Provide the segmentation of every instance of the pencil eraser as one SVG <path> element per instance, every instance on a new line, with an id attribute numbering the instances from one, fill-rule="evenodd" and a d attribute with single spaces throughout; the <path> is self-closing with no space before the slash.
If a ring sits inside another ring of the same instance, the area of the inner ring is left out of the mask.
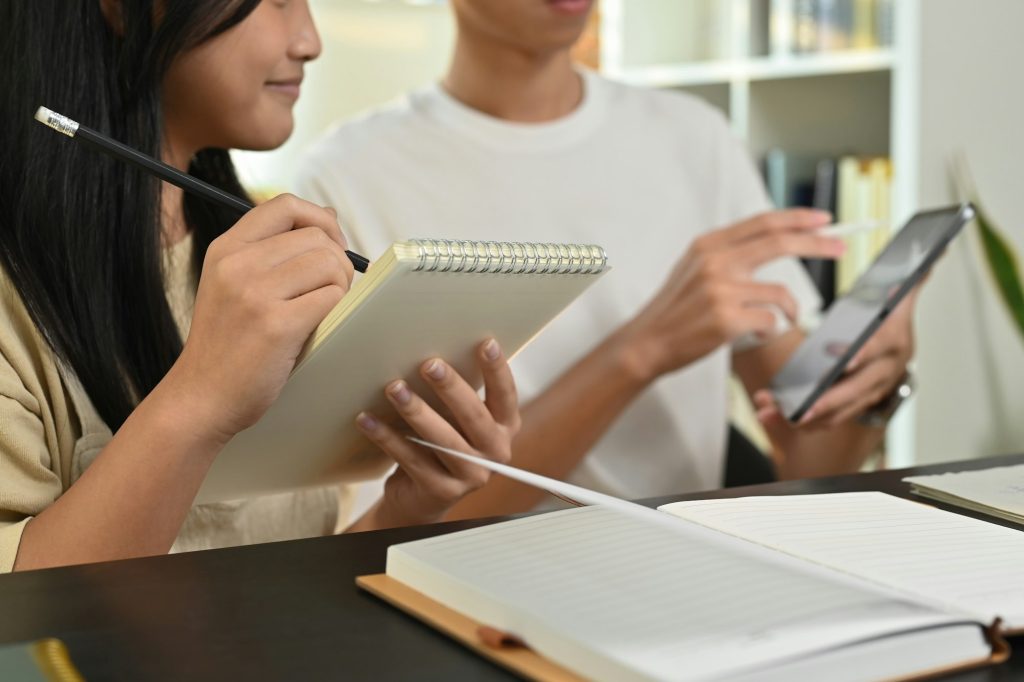
<path id="1" fill-rule="evenodd" d="M 53 129 L 70 137 L 75 137 L 80 127 L 78 123 L 68 118 L 45 107 L 39 107 L 35 114 L 35 119 Z"/>

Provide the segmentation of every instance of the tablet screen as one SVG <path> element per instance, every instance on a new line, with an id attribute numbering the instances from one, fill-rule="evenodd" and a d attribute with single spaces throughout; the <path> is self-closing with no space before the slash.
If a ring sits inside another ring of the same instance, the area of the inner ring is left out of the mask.
<path id="1" fill-rule="evenodd" d="M 859 278 L 849 292 L 835 302 L 825 315 L 820 326 L 812 332 L 772 381 L 772 389 L 783 413 L 793 420 L 799 419 L 819 393 L 837 378 L 842 368 L 866 339 L 861 339 L 876 321 L 897 303 L 896 297 L 902 298 L 904 285 L 930 257 L 943 247 L 962 225 L 967 216 L 960 206 L 948 209 L 918 214 L 893 238 L 874 262 Z"/>

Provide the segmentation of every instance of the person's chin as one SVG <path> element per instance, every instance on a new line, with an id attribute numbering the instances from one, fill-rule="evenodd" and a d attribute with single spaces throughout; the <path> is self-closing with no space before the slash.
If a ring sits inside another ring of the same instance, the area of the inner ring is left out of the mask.
<path id="1" fill-rule="evenodd" d="M 268 151 L 276 149 L 284 144 L 290 137 L 294 128 L 293 118 L 289 115 L 286 121 L 282 120 L 271 124 L 265 124 L 255 125 L 241 135 L 233 147 L 250 151 Z"/>
<path id="2" fill-rule="evenodd" d="M 524 44 L 523 48 L 535 54 L 551 55 L 550 54 L 569 51 L 579 38 L 579 33 L 559 31 L 553 31 L 548 34 L 543 34 L 538 40 L 536 36 L 532 37 L 528 46 Z"/>

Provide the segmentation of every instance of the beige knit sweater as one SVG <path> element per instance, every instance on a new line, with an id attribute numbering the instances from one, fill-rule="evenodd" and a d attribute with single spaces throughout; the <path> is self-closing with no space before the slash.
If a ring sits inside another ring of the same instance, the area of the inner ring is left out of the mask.
<path id="1" fill-rule="evenodd" d="M 0 269 L 0 464 L 0 573 L 12 570 L 25 524 L 61 496 L 77 479 L 113 437 L 72 372 L 61 366 L 40 334 L 8 276 Z M 339 490 L 333 487 L 221 503 L 193 506 L 171 551 L 184 551 L 322 535 L 333 531 L 339 517 Z M 165 250 L 165 276 L 167 297 L 184 339 L 187 335 L 197 288 L 190 268 L 192 243 L 188 238 Z M 342 492 L 341 509 L 347 508 L 349 492 Z"/>

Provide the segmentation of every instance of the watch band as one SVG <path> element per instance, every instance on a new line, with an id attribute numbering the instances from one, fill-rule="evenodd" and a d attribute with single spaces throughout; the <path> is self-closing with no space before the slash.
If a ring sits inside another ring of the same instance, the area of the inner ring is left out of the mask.
<path id="1" fill-rule="evenodd" d="M 886 426 L 899 407 L 914 393 L 916 386 L 913 376 L 908 370 L 904 374 L 900 382 L 891 393 L 859 416 L 857 420 L 861 425 L 873 428 L 882 428 Z"/>

